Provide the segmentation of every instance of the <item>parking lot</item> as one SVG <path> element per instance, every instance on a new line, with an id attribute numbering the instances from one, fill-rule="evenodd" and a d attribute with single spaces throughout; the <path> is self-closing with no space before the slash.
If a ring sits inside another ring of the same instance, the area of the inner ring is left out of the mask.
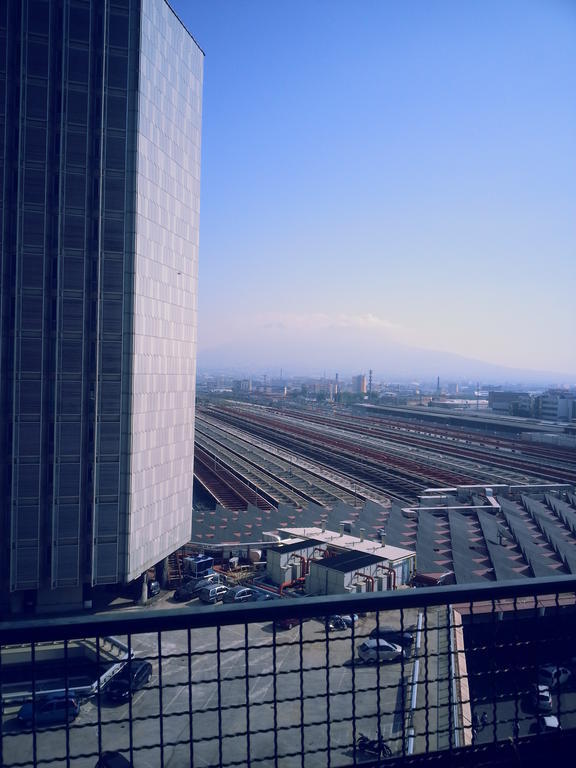
<path id="1" fill-rule="evenodd" d="M 322 618 L 284 630 L 267 623 L 133 636 L 130 642 L 138 658 L 151 660 L 154 672 L 149 684 L 124 704 L 111 704 L 104 692 L 82 703 L 79 716 L 70 725 L 29 732 L 16 720 L 16 711 L 6 712 L 3 719 L 4 767 L 32 765 L 36 759 L 52 758 L 52 765 L 66 765 L 65 754 L 69 750 L 74 767 L 95 766 L 98 751 L 118 749 L 128 755 L 131 745 L 135 767 L 246 765 L 249 754 L 251 763 L 286 767 L 301 766 L 302 751 L 314 766 L 350 764 L 354 741 L 361 732 L 376 738 L 380 711 L 380 733 L 393 750 L 401 750 L 407 689 L 412 667 L 412 658 L 386 664 L 361 664 L 355 650 L 375 625 L 374 617 L 360 617 L 354 628 L 328 632 Z M 178 610 L 195 610 L 195 602 L 176 607 L 165 601 L 162 607 Z M 385 623 L 400 626 L 396 616 L 387 614 Z M 416 615 L 404 613 L 404 621 L 416 624 Z"/>
<path id="2" fill-rule="evenodd" d="M 544 726 L 540 719 L 541 715 L 554 715 L 563 729 L 576 728 L 576 660 L 573 646 L 575 626 L 571 614 L 519 621 L 467 627 L 467 653 L 472 709 L 476 722 L 475 743 L 483 743 L 515 737 L 519 738 L 541 732 Z M 545 681 L 540 672 L 546 665 L 563 666 L 569 675 L 562 684 L 549 686 L 551 702 L 546 708 L 536 704 L 534 697 L 535 686 Z M 491 649 L 489 654 L 484 650 L 488 644 Z"/>

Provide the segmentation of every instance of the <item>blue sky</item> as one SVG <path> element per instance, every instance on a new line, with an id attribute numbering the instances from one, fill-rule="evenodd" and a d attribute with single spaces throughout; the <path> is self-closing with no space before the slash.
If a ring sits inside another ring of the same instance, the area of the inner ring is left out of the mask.
<path id="1" fill-rule="evenodd" d="M 313 362 L 328 335 L 366 343 L 366 368 L 379 366 L 369 359 L 370 339 L 463 355 L 510 367 L 576 373 L 576 5 L 570 0 L 250 0 L 173 0 L 172 5 L 205 52 L 199 318 L 199 350 L 217 347 L 256 348 L 264 361 L 284 344 L 298 349 L 303 364 Z"/>

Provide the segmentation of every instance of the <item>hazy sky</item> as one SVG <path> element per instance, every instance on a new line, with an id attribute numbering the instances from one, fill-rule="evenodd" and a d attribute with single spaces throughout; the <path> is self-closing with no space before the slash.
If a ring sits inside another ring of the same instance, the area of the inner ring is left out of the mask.
<path id="1" fill-rule="evenodd" d="M 281 337 L 302 343 L 302 359 L 314 358 L 315 350 L 306 347 L 306 335 L 342 329 L 423 348 L 453 352 L 499 364 L 576 374 L 576 4 L 571 0 L 172 0 L 172 5 L 205 52 L 200 271 L 199 350 L 225 344 L 261 343 L 263 360 Z"/>

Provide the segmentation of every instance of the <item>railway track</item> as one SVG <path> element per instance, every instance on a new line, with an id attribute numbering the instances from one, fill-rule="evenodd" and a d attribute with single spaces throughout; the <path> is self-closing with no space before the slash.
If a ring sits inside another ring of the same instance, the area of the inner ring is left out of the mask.
<path id="1" fill-rule="evenodd" d="M 523 484 L 531 482 L 573 482 L 576 471 L 573 452 L 546 446 L 537 446 L 519 438 L 505 438 L 417 422 L 339 411 L 328 416 L 308 409 L 281 409 L 223 401 L 197 409 L 197 448 L 202 450 L 199 468 L 205 479 L 211 463 L 224 467 L 236 484 L 228 490 L 242 500 L 257 491 L 268 504 L 296 504 L 310 501 L 329 508 L 340 500 L 347 503 L 379 494 L 381 498 L 412 505 L 425 487 L 448 487 L 464 484 Z M 228 475 L 220 471 L 217 479 L 222 487 Z M 337 475 L 338 481 L 326 481 L 330 474 Z M 220 486 L 219 497 L 224 500 L 226 491 Z"/>
<path id="2" fill-rule="evenodd" d="M 312 459 L 322 465 L 324 473 L 336 471 L 352 478 L 349 482 L 357 481 L 368 484 L 391 499 L 395 499 L 405 504 L 414 502 L 422 489 L 428 485 L 451 485 L 476 481 L 467 474 L 444 471 L 436 467 L 425 474 L 416 470 L 419 466 L 415 461 L 400 457 L 393 457 L 394 461 L 388 461 L 388 455 L 365 446 L 360 449 L 353 441 L 334 438 L 310 441 L 306 431 L 296 427 L 291 430 L 279 429 L 278 424 L 271 423 L 249 424 L 228 414 L 219 413 L 217 418 L 225 423 L 249 428 L 251 434 L 272 442 L 297 455 Z M 356 495 L 362 497 L 361 489 Z"/>
<path id="3" fill-rule="evenodd" d="M 228 509 L 235 510 L 245 509 L 249 503 L 263 510 L 274 508 L 274 504 L 243 482 L 236 475 L 223 465 L 218 463 L 200 447 L 195 446 L 195 464 L 194 473 L 205 489 L 223 506 Z"/>
<path id="4" fill-rule="evenodd" d="M 529 471 L 553 482 L 573 482 L 576 475 L 576 463 L 573 450 L 536 446 L 528 441 L 519 438 L 512 440 L 487 436 L 480 439 L 475 435 L 478 446 L 474 447 L 469 445 L 472 435 L 454 430 L 431 430 L 429 423 L 422 426 L 425 433 L 411 434 L 416 431 L 397 422 L 380 424 L 378 420 L 361 417 L 361 423 L 355 423 L 339 418 L 329 418 L 314 414 L 306 414 L 306 420 L 332 428 L 339 428 L 384 439 L 399 444 L 431 449 L 435 442 L 443 453 L 494 465 L 497 469 Z M 288 411 L 281 414 L 300 421 L 304 418 L 302 414 Z M 513 457 L 510 453 L 521 454 Z"/>
<path id="5" fill-rule="evenodd" d="M 214 422 L 206 415 L 197 417 L 196 442 L 218 462 L 227 461 L 240 468 L 244 477 L 250 476 L 253 483 L 257 483 L 263 472 L 267 475 L 266 484 L 273 480 L 278 488 L 277 495 L 287 491 L 293 497 L 284 500 L 298 508 L 310 502 L 327 507 L 333 507 L 341 501 L 354 506 L 360 501 L 371 501 L 386 506 L 391 498 L 372 485 L 360 481 L 357 476 L 339 472 L 334 467 L 307 459 L 296 453 L 282 448 L 277 444 L 257 438 L 232 426 Z"/>

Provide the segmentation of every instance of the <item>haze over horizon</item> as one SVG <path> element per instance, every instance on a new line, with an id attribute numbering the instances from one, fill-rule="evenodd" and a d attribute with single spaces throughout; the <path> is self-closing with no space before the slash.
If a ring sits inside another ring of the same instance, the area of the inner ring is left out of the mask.
<path id="1" fill-rule="evenodd" d="M 275 378 L 281 371 L 284 378 L 305 377 L 333 379 L 337 372 L 341 379 L 373 370 L 375 379 L 380 381 L 409 380 L 435 381 L 438 375 L 443 380 L 481 382 L 485 384 L 506 384 L 544 386 L 576 386 L 576 374 L 554 371 L 541 371 L 503 366 L 453 353 L 415 348 L 393 342 L 352 337 L 345 339 L 340 335 L 331 340 L 327 334 L 322 342 L 317 333 L 311 338 L 306 334 L 307 345 L 304 351 L 296 338 L 289 339 L 285 336 L 276 347 L 263 344 L 261 337 L 253 342 L 238 346 L 231 342 L 209 349 L 200 350 L 198 356 L 198 371 L 205 373 L 231 373 L 242 378 L 264 374 Z"/>
<path id="2" fill-rule="evenodd" d="M 399 368 L 412 348 L 452 365 L 455 356 L 501 368 L 576 376 L 575 221 L 576 201 L 576 7 L 567 3 L 520 0 L 466 4 L 452 0 L 398 2 L 339 0 L 243 0 L 173 0 L 173 6 L 205 52 L 199 307 L 199 361 L 226 350 L 260 365 L 317 364 L 320 370 L 334 359 L 334 369 L 378 367 L 382 351 L 396 355 Z"/>

